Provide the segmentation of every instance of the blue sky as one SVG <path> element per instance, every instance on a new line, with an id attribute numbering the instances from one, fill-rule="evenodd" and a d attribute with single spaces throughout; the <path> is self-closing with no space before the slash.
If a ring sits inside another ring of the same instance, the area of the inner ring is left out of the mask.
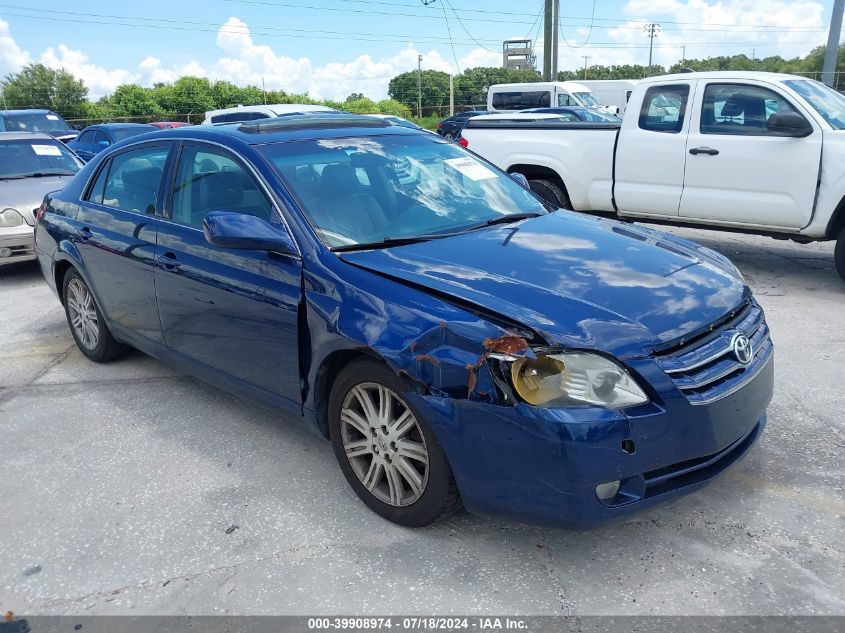
<path id="1" fill-rule="evenodd" d="M 33 60 L 64 67 L 85 80 L 94 96 L 108 94 L 119 83 L 166 81 L 188 73 L 259 85 L 263 77 L 267 87 L 309 92 L 318 97 L 341 98 L 354 91 L 383 99 L 390 76 L 415 68 L 418 54 L 424 55 L 423 67 L 453 72 L 471 66 L 500 64 L 501 40 L 513 36 L 541 35 L 539 15 L 543 0 L 518 2 L 499 0 L 436 0 L 426 7 L 421 0 L 219 0 L 169 2 L 150 0 L 138 4 L 80 0 L 74 2 L 40 1 L 37 9 L 19 0 L 0 0 L 0 72 L 6 74 Z M 588 64 L 647 63 L 649 42 L 641 28 L 646 21 L 660 22 L 662 31 L 655 40 L 655 63 L 671 64 L 681 58 L 683 45 L 688 58 L 737 53 L 796 56 L 825 41 L 832 0 L 720 0 L 581 0 L 574 2 L 561 1 L 561 68 L 583 67 L 585 55 Z"/>

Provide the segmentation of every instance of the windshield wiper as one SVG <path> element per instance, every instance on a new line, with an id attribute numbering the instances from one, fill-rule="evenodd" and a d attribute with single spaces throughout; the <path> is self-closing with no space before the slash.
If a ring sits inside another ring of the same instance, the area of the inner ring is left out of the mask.
<path id="1" fill-rule="evenodd" d="M 36 172 L 22 175 L 21 178 L 38 177 L 61 176 L 70 176 L 75 174 L 67 170 L 64 171 L 56 172 Z"/>
<path id="2" fill-rule="evenodd" d="M 334 252 L 342 252 L 382 248 L 422 242 L 457 235 L 457 233 L 441 233 L 437 234 L 425 234 L 412 236 L 394 237 L 385 237 L 382 241 L 342 245 L 330 248 Z"/>
<path id="3" fill-rule="evenodd" d="M 467 232 L 494 225 L 514 222 L 531 218 L 537 217 L 544 214 L 537 212 L 522 212 L 493 218 L 467 227 L 461 230 L 461 233 Z"/>

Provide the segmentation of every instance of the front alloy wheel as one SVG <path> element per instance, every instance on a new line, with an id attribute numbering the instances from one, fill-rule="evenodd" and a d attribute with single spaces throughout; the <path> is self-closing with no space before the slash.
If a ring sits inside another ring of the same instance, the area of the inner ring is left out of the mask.
<path id="1" fill-rule="evenodd" d="M 342 441 L 345 453 L 357 477 L 374 496 L 383 502 L 393 506 L 407 506 L 417 501 L 425 489 L 428 478 L 428 453 L 424 438 L 414 415 L 391 389 L 375 383 L 362 383 L 350 390 L 345 398 L 340 415 Z"/>
<path id="2" fill-rule="evenodd" d="M 424 526 L 450 514 L 460 506 L 460 499 L 454 478 L 442 447 L 425 419 L 402 394 L 409 391 L 409 387 L 384 365 L 369 359 L 352 362 L 337 375 L 329 399 L 329 430 L 338 462 L 349 484 L 366 505 L 385 518 L 398 524 L 414 527 Z"/>

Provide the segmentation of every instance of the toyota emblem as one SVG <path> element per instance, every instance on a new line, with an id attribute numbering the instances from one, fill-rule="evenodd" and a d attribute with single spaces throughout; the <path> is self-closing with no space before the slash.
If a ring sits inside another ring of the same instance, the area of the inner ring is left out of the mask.
<path id="1" fill-rule="evenodd" d="M 753 352 L 752 343 L 746 335 L 738 331 L 733 337 L 731 341 L 731 347 L 736 358 L 742 365 L 748 365 L 751 361 L 753 357 Z"/>

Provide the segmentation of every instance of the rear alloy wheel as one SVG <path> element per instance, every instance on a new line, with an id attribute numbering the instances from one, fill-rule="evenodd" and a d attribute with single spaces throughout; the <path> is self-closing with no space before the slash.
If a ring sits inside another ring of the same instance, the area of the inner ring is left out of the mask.
<path id="1" fill-rule="evenodd" d="M 443 138 L 449 141 L 453 141 L 455 137 L 454 133 L 448 132 L 447 132 L 443 134 Z"/>
<path id="2" fill-rule="evenodd" d="M 843 281 L 845 281 L 845 226 L 843 226 L 839 233 L 834 252 L 834 260 L 836 269 Z"/>
<path id="3" fill-rule="evenodd" d="M 530 179 L 529 184 L 530 190 L 557 208 L 571 210 L 572 208 L 571 203 L 566 193 L 561 186 L 551 180 L 541 179 Z"/>
<path id="4" fill-rule="evenodd" d="M 122 356 L 127 352 L 128 348 L 115 340 L 111 334 L 87 284 L 75 270 L 70 269 L 64 277 L 63 290 L 63 296 L 67 320 L 74 339 L 80 350 L 90 359 L 96 362 L 106 362 Z"/>
<path id="5" fill-rule="evenodd" d="M 399 393 L 408 389 L 393 373 L 374 361 L 360 361 L 348 366 L 337 378 L 330 399 L 330 429 L 336 456 L 347 480 L 358 495 L 370 508 L 389 520 L 403 525 L 415 527 L 426 525 L 454 511 L 460 505 L 456 485 L 442 448 L 425 421 Z"/>

